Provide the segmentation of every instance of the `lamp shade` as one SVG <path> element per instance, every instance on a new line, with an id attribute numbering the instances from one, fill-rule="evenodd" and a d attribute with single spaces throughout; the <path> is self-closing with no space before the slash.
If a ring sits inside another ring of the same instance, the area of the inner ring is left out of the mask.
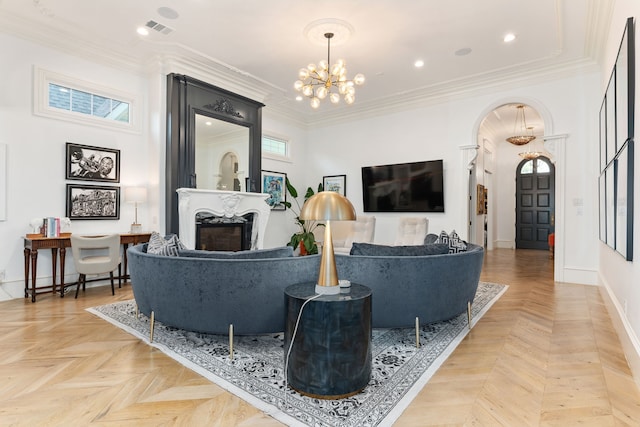
<path id="1" fill-rule="evenodd" d="M 141 203 L 147 201 L 147 187 L 126 187 L 124 190 L 124 196 L 125 202 L 132 203 Z"/>
<path id="2" fill-rule="evenodd" d="M 324 191 L 316 194 L 308 199 L 302 207 L 299 217 L 302 220 L 315 220 L 326 221 L 325 226 L 324 244 L 322 251 L 318 280 L 314 291 L 319 294 L 338 294 L 340 290 L 338 283 L 337 269 L 335 264 L 335 260 L 331 230 L 331 221 L 340 220 L 355 220 L 356 216 L 354 207 L 348 199 L 336 192 L 328 191 Z"/>
<path id="3" fill-rule="evenodd" d="M 324 191 L 316 194 L 308 199 L 303 206 L 300 213 L 300 219 L 307 220 L 355 220 L 356 216 L 355 209 L 349 200 L 345 197 L 336 192 L 330 191 Z"/>

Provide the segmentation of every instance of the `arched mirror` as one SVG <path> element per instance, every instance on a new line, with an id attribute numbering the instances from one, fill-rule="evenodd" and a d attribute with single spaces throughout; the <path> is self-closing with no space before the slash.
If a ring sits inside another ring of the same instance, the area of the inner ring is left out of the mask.
<path id="1" fill-rule="evenodd" d="M 261 154 L 261 109 L 263 104 L 187 76 L 170 73 L 167 77 L 167 112 L 166 199 L 167 233 L 179 233 L 177 192 L 177 188 L 193 188 L 215 190 L 260 192 Z"/>

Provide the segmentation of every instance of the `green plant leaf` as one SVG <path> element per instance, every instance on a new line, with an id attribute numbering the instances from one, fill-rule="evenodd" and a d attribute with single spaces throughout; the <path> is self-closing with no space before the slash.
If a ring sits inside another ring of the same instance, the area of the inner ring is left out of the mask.
<path id="1" fill-rule="evenodd" d="M 310 187 L 308 187 L 305 194 L 305 201 L 311 197 L 315 194 L 312 188 Z"/>
<path id="2" fill-rule="evenodd" d="M 289 192 L 292 197 L 297 198 L 298 196 L 297 190 L 293 187 L 288 178 L 286 178 L 285 182 L 288 193 Z"/>

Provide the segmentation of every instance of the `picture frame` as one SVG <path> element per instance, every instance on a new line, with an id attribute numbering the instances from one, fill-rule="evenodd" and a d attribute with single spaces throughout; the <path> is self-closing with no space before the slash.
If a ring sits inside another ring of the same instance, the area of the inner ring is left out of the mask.
<path id="1" fill-rule="evenodd" d="M 599 168 L 601 172 L 599 180 L 599 236 L 601 241 L 624 257 L 628 261 L 633 261 L 634 207 L 634 153 L 635 79 L 635 35 L 634 20 L 631 16 L 626 22 L 621 41 L 599 113 L 599 125 L 600 157 Z"/>
<path id="2" fill-rule="evenodd" d="M 599 189 L 599 238 L 603 243 L 607 243 L 606 228 L 607 225 L 606 220 L 606 187 L 605 172 L 603 171 L 600 175 L 598 179 Z"/>
<path id="3" fill-rule="evenodd" d="M 329 176 L 323 176 L 323 191 L 333 191 L 338 193 L 346 197 L 346 175 L 333 175 Z"/>
<path id="4" fill-rule="evenodd" d="M 615 162 L 611 162 L 605 171 L 605 196 L 606 240 L 608 246 L 615 250 L 615 181 L 614 170 Z"/>
<path id="5" fill-rule="evenodd" d="M 477 184 L 476 214 L 481 215 L 485 213 L 485 187 L 481 184 Z"/>
<path id="6" fill-rule="evenodd" d="M 634 148 L 634 141 L 631 139 L 626 142 L 619 152 L 615 160 L 615 222 L 616 242 L 615 249 L 620 254 L 628 261 L 632 261 L 633 257 L 633 211 L 634 199 L 633 186 L 634 188 L 633 177 L 634 162 L 633 158 Z"/>
<path id="7" fill-rule="evenodd" d="M 77 180 L 118 183 L 120 182 L 120 150 L 93 146 L 79 144 L 67 142 L 65 151 L 66 175 L 66 180 Z"/>
<path id="8" fill-rule="evenodd" d="M 617 124 L 615 108 L 615 78 L 616 74 L 614 68 L 608 84 L 605 98 L 606 106 L 606 125 L 607 159 L 606 163 L 608 164 L 613 161 L 617 150 L 616 143 L 616 122 Z"/>
<path id="9" fill-rule="evenodd" d="M 262 192 L 271 195 L 266 201 L 271 208 L 271 210 L 286 210 L 286 181 L 287 177 L 286 173 L 263 170 L 261 172 L 261 186 Z"/>
<path id="10" fill-rule="evenodd" d="M 606 167 L 608 162 L 607 155 L 607 140 L 606 117 L 606 98 L 604 98 L 600 108 L 599 117 L 599 130 L 600 152 L 600 172 L 604 171 Z"/>
<path id="11" fill-rule="evenodd" d="M 114 186 L 105 186 L 73 184 L 66 184 L 66 216 L 72 220 L 116 220 L 120 219 L 120 187 Z"/>

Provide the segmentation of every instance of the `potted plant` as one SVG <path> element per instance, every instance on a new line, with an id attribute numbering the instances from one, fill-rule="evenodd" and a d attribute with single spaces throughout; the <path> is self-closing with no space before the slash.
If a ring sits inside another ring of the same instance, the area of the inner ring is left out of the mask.
<path id="1" fill-rule="evenodd" d="M 296 189 L 286 177 L 286 188 L 295 203 L 295 209 L 290 201 L 284 202 L 285 206 L 293 211 L 296 216 L 295 220 L 300 230 L 292 235 L 290 241 L 287 245 L 292 246 L 294 250 L 300 246 L 300 255 L 313 254 L 318 254 L 318 248 L 315 238 L 314 231 L 317 227 L 322 227 L 325 225 L 316 221 L 300 219 L 300 215 L 301 207 L 297 199 L 298 193 Z M 305 202 L 315 194 L 314 190 L 308 186 L 304 198 Z M 320 183 L 317 190 L 319 192 L 323 191 L 323 187 Z"/>

